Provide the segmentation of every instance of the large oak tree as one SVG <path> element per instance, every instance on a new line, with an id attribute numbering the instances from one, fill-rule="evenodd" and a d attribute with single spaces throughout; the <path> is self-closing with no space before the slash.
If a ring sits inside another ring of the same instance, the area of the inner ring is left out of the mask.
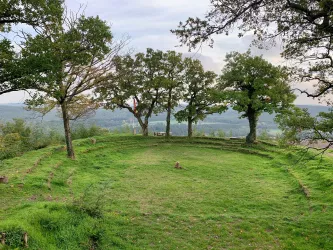
<path id="1" fill-rule="evenodd" d="M 166 137 L 170 137 L 171 127 L 171 114 L 174 108 L 179 105 L 181 99 L 184 91 L 185 86 L 184 81 L 184 64 L 181 53 L 177 53 L 174 51 L 168 51 L 163 54 L 163 65 L 162 65 L 164 73 L 165 81 L 163 81 L 163 88 L 165 89 L 165 93 L 163 97 L 162 103 L 163 103 L 167 112 L 166 123 Z"/>
<path id="2" fill-rule="evenodd" d="M 274 112 L 282 112 L 291 106 L 295 98 L 288 83 L 289 75 L 287 69 L 275 66 L 258 56 L 251 56 L 249 51 L 243 54 L 236 52 L 229 53 L 226 57 L 226 64 L 218 81 L 220 89 L 225 100 L 231 105 L 233 109 L 241 113 L 241 117 L 249 120 L 250 131 L 246 138 L 247 143 L 252 143 L 256 141 L 256 134 L 257 124 L 259 117 L 263 112 L 267 112 L 271 114 Z"/>
<path id="3" fill-rule="evenodd" d="M 165 91 L 164 87 L 165 78 L 163 64 L 163 51 L 155 50 L 148 48 L 146 53 L 138 53 L 133 57 L 129 55 L 115 58 L 115 70 L 109 75 L 108 79 L 98 90 L 101 99 L 105 101 L 105 108 L 114 110 L 116 108 L 126 109 L 133 114 L 139 123 L 144 136 L 148 136 L 148 132 L 149 118 L 154 114 L 161 112 L 164 108 L 161 102 Z M 137 105 L 135 108 L 132 104 L 134 99 Z"/>

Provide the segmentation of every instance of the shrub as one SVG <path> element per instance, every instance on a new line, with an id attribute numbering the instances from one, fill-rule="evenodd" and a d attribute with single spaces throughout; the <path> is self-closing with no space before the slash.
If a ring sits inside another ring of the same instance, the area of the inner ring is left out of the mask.
<path id="1" fill-rule="evenodd" d="M 270 140 L 271 138 L 269 132 L 268 133 L 267 129 L 263 129 L 258 136 L 258 139 L 263 140 Z"/>
<path id="2" fill-rule="evenodd" d="M 24 231 L 24 230 L 19 227 L 14 227 L 14 226 L 9 228 L 0 230 L 0 232 L 4 232 L 5 234 L 5 242 L 6 246 L 13 247 L 23 247 L 24 245 L 23 237 Z"/>
<path id="3" fill-rule="evenodd" d="M 104 183 L 100 183 L 97 187 L 96 185 L 91 185 L 87 187 L 83 193 L 79 198 L 74 200 L 73 204 L 75 208 L 84 213 L 85 213 L 94 218 L 102 218 L 103 216 L 103 212 L 105 204 L 105 193 L 102 191 L 107 188 L 108 182 L 102 182 Z"/>
<path id="4" fill-rule="evenodd" d="M 5 159 L 14 157 L 18 156 L 27 151 L 32 150 L 43 148 L 52 144 L 58 144 L 63 142 L 63 136 L 58 132 L 52 129 L 48 130 L 44 128 L 37 124 L 27 124 L 24 120 L 20 119 L 14 119 L 13 122 L 9 122 L 0 125 L 0 159 Z"/>
<path id="5" fill-rule="evenodd" d="M 215 137 L 216 135 L 215 131 L 213 130 L 211 130 L 209 134 L 209 137 Z"/>
<path id="6" fill-rule="evenodd" d="M 221 129 L 220 128 L 217 132 L 217 137 L 221 138 L 225 138 L 226 137 L 226 133 Z"/>
<path id="7" fill-rule="evenodd" d="M 49 128 L 42 127 L 41 125 L 35 124 L 29 124 L 21 119 L 14 119 L 13 122 L 8 122 L 4 124 L 0 124 L 0 160 L 5 159 L 12 158 L 20 155 L 27 151 L 39 149 L 46 147 L 50 145 L 60 144 L 64 143 L 64 137 L 58 130 Z M 73 127 L 72 138 L 75 139 L 88 138 L 90 137 L 104 135 L 110 131 L 94 125 L 87 127 L 82 124 Z"/>
<path id="8" fill-rule="evenodd" d="M 73 140 L 78 139 L 82 139 L 91 137 L 104 135 L 110 132 L 109 131 L 109 130 L 99 127 L 96 125 L 92 125 L 89 127 L 87 127 L 83 124 L 79 124 L 77 125 L 72 127 L 72 138 Z"/>
<path id="9" fill-rule="evenodd" d="M 117 134 L 131 134 L 133 133 L 133 129 L 132 126 L 124 121 L 123 120 L 122 126 L 118 128 L 112 130 L 112 133 Z"/>

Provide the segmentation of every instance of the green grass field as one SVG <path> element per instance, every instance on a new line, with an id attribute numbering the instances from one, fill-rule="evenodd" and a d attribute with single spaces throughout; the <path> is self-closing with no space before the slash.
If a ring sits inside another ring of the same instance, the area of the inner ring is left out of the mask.
<path id="1" fill-rule="evenodd" d="M 260 143 L 252 147 L 244 146 L 242 141 L 234 140 L 202 138 L 189 139 L 176 137 L 166 142 L 165 138 L 133 136 L 109 136 L 97 139 L 97 143 L 93 145 L 89 139 L 75 141 L 77 160 L 73 161 L 66 158 L 63 147 L 53 147 L 27 153 L 21 157 L 4 161 L 0 167 L 0 175 L 9 176 L 9 184 L 0 184 L 0 232 L 6 232 L 6 244 L 1 249 L 23 248 L 22 234 L 27 231 L 29 249 L 226 249 L 333 249 L 333 160 L 327 156 L 321 163 L 313 160 L 295 164 L 298 158 L 295 149 L 282 149 L 272 145 Z M 184 169 L 174 169 L 175 161 L 180 162 Z"/>

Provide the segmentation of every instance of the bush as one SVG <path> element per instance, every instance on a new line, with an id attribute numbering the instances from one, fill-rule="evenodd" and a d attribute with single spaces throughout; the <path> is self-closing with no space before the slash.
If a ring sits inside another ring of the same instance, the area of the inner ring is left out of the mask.
<path id="1" fill-rule="evenodd" d="M 106 134 L 109 133 L 109 130 L 99 127 L 96 125 L 92 125 L 89 127 L 87 127 L 83 124 L 79 124 L 77 125 L 72 127 L 72 139 L 74 140 L 78 139 L 82 139 L 97 136 L 101 136 Z"/>
<path id="2" fill-rule="evenodd" d="M 220 128 L 217 132 L 217 137 L 221 138 L 225 138 L 226 137 L 226 133 L 221 129 Z"/>
<path id="3" fill-rule="evenodd" d="M 39 149 L 44 148 L 50 145 L 63 144 L 65 140 L 63 134 L 57 130 L 43 127 L 37 124 L 30 124 L 25 121 L 21 119 L 14 119 L 13 122 L 8 122 L 4 124 L 0 124 L 0 160 L 5 159 L 12 158 L 20 155 L 27 151 Z M 99 136 L 107 134 L 109 131 L 100 127 L 93 125 L 89 127 L 84 126 L 82 123 L 78 125 L 73 127 L 72 130 L 72 139 L 78 139 L 87 138 L 95 136 Z"/>
<path id="4" fill-rule="evenodd" d="M 20 119 L 14 119 L 13 122 L 9 122 L 0 125 L 0 159 L 5 159 L 15 157 L 20 155 L 25 152 L 38 149 L 43 148 L 52 144 L 56 144 L 63 143 L 63 136 L 58 132 L 54 130 L 48 130 L 42 127 L 37 124 L 27 124 L 24 120 Z"/>
<path id="5" fill-rule="evenodd" d="M 199 130 L 198 131 L 197 127 L 194 127 L 193 132 L 193 136 L 196 137 L 202 137 L 206 136 L 205 131 L 203 129 Z"/>
<path id="6" fill-rule="evenodd" d="M 258 139 L 263 140 L 270 140 L 271 138 L 269 132 L 268 133 L 267 129 L 263 129 L 265 130 L 262 130 L 258 136 Z"/>
<path id="7" fill-rule="evenodd" d="M 104 182 L 102 183 L 88 186 L 80 197 L 74 200 L 74 207 L 80 211 L 87 214 L 92 217 L 95 218 L 102 218 L 103 216 L 103 212 L 105 204 L 105 194 L 103 191 L 107 189 L 108 183 L 109 182 Z"/>
<path id="8" fill-rule="evenodd" d="M 215 137 L 216 135 L 215 131 L 213 130 L 212 129 L 209 133 L 209 137 Z"/>
<path id="9" fill-rule="evenodd" d="M 112 133 L 117 134 L 131 134 L 133 133 L 133 129 L 131 125 L 124 121 L 123 120 L 122 126 L 119 128 L 114 129 L 113 128 Z M 138 128 L 137 130 L 139 130 Z"/>

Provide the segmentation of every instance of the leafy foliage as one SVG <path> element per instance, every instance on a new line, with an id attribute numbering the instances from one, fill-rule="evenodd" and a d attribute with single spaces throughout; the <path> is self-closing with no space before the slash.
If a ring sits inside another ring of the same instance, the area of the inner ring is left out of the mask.
<path id="1" fill-rule="evenodd" d="M 32 77 L 35 82 L 35 89 L 43 94 L 33 96 L 33 99 L 27 102 L 33 107 L 44 106 L 41 110 L 44 111 L 50 110 L 56 106 L 61 108 L 64 125 L 68 156 L 74 159 L 75 157 L 70 130 L 69 120 L 78 118 L 99 107 L 88 97 L 87 91 L 91 90 L 103 81 L 107 72 L 111 69 L 112 62 L 111 58 L 123 44 L 119 44 L 112 48 L 112 35 L 109 26 L 98 17 L 86 17 L 82 15 L 77 17 L 72 14 L 68 14 L 63 16 L 59 22 L 51 25 L 50 28 L 40 33 L 35 37 L 28 37 L 25 42 L 25 47 L 22 52 L 25 61 L 37 69 L 44 68 L 44 74 L 35 74 Z"/>
<path id="2" fill-rule="evenodd" d="M 109 130 L 99 127 L 95 125 L 90 125 L 92 126 L 88 127 L 82 124 L 78 124 L 73 126 L 72 127 L 72 139 L 74 140 L 79 139 L 88 138 L 96 136 L 101 136 L 105 135 L 109 133 Z"/>
<path id="3" fill-rule="evenodd" d="M 205 72 L 204 68 L 199 60 L 193 60 L 187 57 L 184 61 L 184 76 L 185 90 L 183 96 L 183 101 L 187 103 L 187 105 L 184 109 L 177 112 L 175 116 L 178 122 L 187 121 L 188 123 L 188 136 L 191 137 L 192 135 L 192 124 L 204 119 L 207 115 L 215 113 L 221 113 L 226 110 L 227 106 L 223 103 L 219 103 L 219 100 L 216 95 L 216 90 L 217 92 L 215 81 L 217 75 L 214 72 L 210 71 Z"/>
<path id="4" fill-rule="evenodd" d="M 0 27 L 3 30 L 8 30 L 12 24 L 17 24 L 22 23 L 34 26 L 39 26 L 46 25 L 54 21 L 54 19 L 62 15 L 64 0 L 3 0 L 0 4 Z"/>
<path id="5" fill-rule="evenodd" d="M 219 87 L 224 97 L 237 112 L 241 113 L 241 118 L 248 118 L 250 127 L 250 132 L 247 138 L 247 142 L 252 143 L 256 140 L 256 129 L 259 116 L 264 112 L 271 114 L 274 112 L 281 112 L 291 106 L 296 97 L 292 92 L 288 83 L 289 76 L 286 68 L 278 67 L 272 65 L 261 57 L 251 55 L 249 50 L 246 54 L 242 54 L 235 52 L 226 55 L 226 65 L 222 71 L 222 74 L 219 78 Z"/>
<path id="6" fill-rule="evenodd" d="M 165 54 L 161 51 L 155 51 L 152 49 L 148 48 L 145 54 L 141 53 L 136 54 L 134 58 L 129 55 L 121 57 L 121 56 L 115 58 L 115 71 L 109 77 L 108 82 L 98 89 L 98 92 L 106 103 L 105 108 L 113 110 L 118 107 L 124 109 L 126 109 L 133 114 L 138 121 L 142 129 L 144 135 L 148 135 L 148 125 L 149 119 L 153 114 L 157 114 L 165 108 L 162 103 L 162 99 L 165 93 L 164 86 L 171 86 L 174 84 L 171 77 L 170 79 L 166 77 L 166 72 L 167 70 L 163 62 Z M 132 100 L 136 102 L 137 105 L 135 109 L 131 104 Z"/>
<path id="7" fill-rule="evenodd" d="M 21 119 L 14 119 L 14 121 L 5 123 L 0 125 L 0 134 L 1 132 L 0 140 L 1 144 L 0 149 L 0 159 L 11 158 L 22 154 L 27 151 L 38 149 L 45 147 L 51 144 L 58 143 L 62 141 L 61 135 L 55 131 L 46 131 L 39 126 L 33 126 L 26 123 Z"/>
<path id="8" fill-rule="evenodd" d="M 223 34 L 228 35 L 235 27 L 240 31 L 239 36 L 243 36 L 246 32 L 253 32 L 256 38 L 255 43 L 261 47 L 268 41 L 275 43 L 275 38 L 281 38 L 283 45 L 283 57 L 290 59 L 299 64 L 299 70 L 294 71 L 298 76 L 298 80 L 309 82 L 316 82 L 314 94 L 307 91 L 302 91 L 310 97 L 322 97 L 330 93 L 333 88 L 332 77 L 333 64 L 332 63 L 332 33 L 333 35 L 332 23 L 333 17 L 332 0 L 312 0 L 296 1 L 284 0 L 280 1 L 260 0 L 221 0 L 219 1 L 211 0 L 211 9 L 203 19 L 190 17 L 185 23 L 180 23 L 178 29 L 171 31 L 179 37 L 181 44 L 184 44 L 191 49 L 195 48 L 203 42 L 209 42 L 212 47 L 214 42 L 212 38 L 213 34 Z"/>
<path id="9" fill-rule="evenodd" d="M 283 143 L 301 143 L 307 146 L 311 147 L 315 147 L 316 143 L 320 143 L 322 144 L 316 148 L 323 148 L 322 153 L 329 149 L 333 144 L 333 133 L 332 129 L 333 125 L 333 112 L 332 108 L 329 112 L 321 112 L 315 117 L 311 116 L 307 109 L 301 109 L 296 107 L 286 112 L 281 114 L 276 117 L 276 121 L 283 132 L 282 138 L 281 139 Z"/>
<path id="10" fill-rule="evenodd" d="M 48 26 L 62 16 L 63 8 L 63 0 L 50 1 L 48 0 L 5 0 L 0 2 L 0 32 L 9 32 L 12 25 L 15 24 L 24 23 L 32 26 L 36 29 L 40 29 L 43 27 Z M 3 36 L 1 36 L 0 41 L 0 95 L 6 93 L 19 90 L 24 90 L 33 87 L 34 84 L 29 77 L 31 73 L 42 72 L 43 68 L 36 69 L 21 59 L 20 51 L 14 50 L 14 47 L 11 41 Z"/>
<path id="11" fill-rule="evenodd" d="M 7 122 L 3 124 L 0 124 L 0 160 L 15 157 L 29 151 L 44 148 L 48 146 L 53 145 L 63 144 L 65 140 L 64 136 L 56 129 L 47 128 L 44 126 L 36 124 L 26 122 L 22 119 L 14 119 L 13 122 Z M 96 125 L 86 126 L 82 124 L 77 124 L 72 127 L 72 135 L 73 139 L 80 139 L 92 137 L 97 136 L 106 135 L 109 131 Z"/>
<path id="12" fill-rule="evenodd" d="M 184 63 L 182 59 L 182 54 L 174 51 L 168 51 L 163 54 L 163 68 L 164 74 L 166 78 L 163 84 L 166 92 L 162 102 L 167 112 L 166 124 L 166 136 L 169 137 L 171 128 L 170 129 L 171 117 L 171 113 L 174 108 L 179 105 L 179 101 L 182 97 L 184 91 L 185 85 L 183 74 L 184 68 Z"/>

